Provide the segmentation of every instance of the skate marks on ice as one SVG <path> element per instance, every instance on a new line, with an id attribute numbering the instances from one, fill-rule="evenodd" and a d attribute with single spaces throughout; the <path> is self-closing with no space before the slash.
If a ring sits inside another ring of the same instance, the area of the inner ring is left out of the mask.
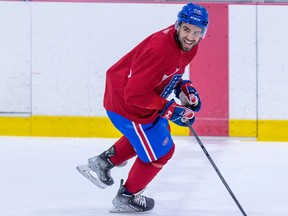
<path id="1" fill-rule="evenodd" d="M 155 199 L 155 208 L 150 212 L 113 214 L 108 211 L 113 207 L 112 202 L 117 192 L 121 178 L 126 179 L 129 168 L 132 164 L 132 160 L 125 168 L 113 169 L 112 174 L 116 184 L 103 190 L 94 185 L 82 176 L 74 167 L 109 148 L 115 139 L 46 138 L 16 137 L 0 137 L 0 216 L 71 216 L 126 215 L 177 216 L 241 216 L 241 214 L 200 148 L 192 137 L 180 138 L 175 136 L 176 149 L 173 157 L 149 186 L 144 194 Z M 288 143 L 281 143 L 246 141 L 231 139 L 210 139 L 201 137 L 202 141 L 228 183 L 249 216 L 288 216 L 287 200 L 288 188 L 287 184 L 288 180 Z"/>
<path id="2" fill-rule="evenodd" d="M 112 204 L 108 206 L 107 205 L 103 206 L 102 207 L 98 205 L 92 206 L 93 205 L 78 207 L 54 208 L 50 208 L 38 210 L 29 213 L 30 216 L 37 216 L 35 215 L 42 216 L 73 216 L 118 216 L 116 215 L 123 216 L 141 216 L 139 215 L 148 216 L 170 216 L 172 214 L 159 214 L 159 212 L 152 210 L 153 211 L 147 212 L 114 212 L 114 207 L 113 209 Z M 158 209 L 158 211 L 161 211 L 161 209 Z"/>
<path id="3" fill-rule="evenodd" d="M 37 216 L 35 215 L 42 216 L 87 216 L 100 216 L 111 215 L 105 208 L 98 206 L 94 207 L 96 206 L 89 205 L 91 206 L 74 207 L 58 208 L 50 208 L 37 210 L 33 212 L 31 212 L 30 216 Z"/>

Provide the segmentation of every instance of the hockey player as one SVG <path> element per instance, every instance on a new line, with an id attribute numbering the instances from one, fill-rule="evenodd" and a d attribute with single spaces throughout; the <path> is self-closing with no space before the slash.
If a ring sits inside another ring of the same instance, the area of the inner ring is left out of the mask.
<path id="1" fill-rule="evenodd" d="M 191 81 L 182 79 L 185 68 L 195 56 L 198 49 L 198 44 L 205 36 L 208 25 L 208 14 L 206 8 L 189 2 L 179 13 L 175 24 L 151 35 L 144 40 L 112 66 L 106 73 L 106 86 L 104 98 L 104 106 L 110 119 L 114 125 L 123 135 L 113 146 L 99 155 L 88 159 L 88 166 L 77 167 L 79 171 L 94 183 L 103 188 L 110 186 L 114 183 L 111 173 L 112 168 L 119 165 L 136 156 L 135 161 L 130 170 L 126 182 L 121 181 L 119 190 L 112 202 L 115 207 L 115 211 L 148 211 L 154 208 L 154 199 L 140 195 L 141 191 L 148 185 L 173 155 L 175 146 L 170 133 L 169 120 L 181 126 L 187 126 L 186 120 L 193 124 L 195 119 L 194 111 L 200 111 L 201 103 L 199 95 Z M 174 91 L 176 97 L 181 99 L 182 104 L 178 104 L 173 100 L 165 99 Z M 97 174 L 98 179 L 92 177 L 91 170 Z"/>

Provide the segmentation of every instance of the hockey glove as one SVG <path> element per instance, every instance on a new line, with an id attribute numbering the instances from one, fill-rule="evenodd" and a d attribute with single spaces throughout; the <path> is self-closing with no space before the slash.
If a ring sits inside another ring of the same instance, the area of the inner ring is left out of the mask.
<path id="1" fill-rule="evenodd" d="M 160 114 L 160 116 L 169 120 L 180 126 L 187 126 L 186 121 L 189 121 L 191 125 L 194 123 L 195 119 L 194 112 L 190 109 L 184 106 L 178 105 L 173 99 L 166 104 L 164 108 Z"/>
<path id="2" fill-rule="evenodd" d="M 198 112 L 200 109 L 202 104 L 200 98 L 199 94 L 195 88 L 193 86 L 191 81 L 189 80 L 183 80 L 175 89 L 175 93 L 176 97 L 180 99 L 182 105 L 190 108 L 194 111 Z"/>

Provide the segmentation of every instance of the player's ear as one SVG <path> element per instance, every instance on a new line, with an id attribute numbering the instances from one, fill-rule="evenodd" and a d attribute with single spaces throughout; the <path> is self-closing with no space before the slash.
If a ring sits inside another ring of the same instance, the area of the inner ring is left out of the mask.
<path id="1" fill-rule="evenodd" d="M 175 26 L 174 26 L 177 31 L 178 32 L 179 32 L 181 24 L 182 24 L 182 22 L 177 20 L 175 23 Z"/>

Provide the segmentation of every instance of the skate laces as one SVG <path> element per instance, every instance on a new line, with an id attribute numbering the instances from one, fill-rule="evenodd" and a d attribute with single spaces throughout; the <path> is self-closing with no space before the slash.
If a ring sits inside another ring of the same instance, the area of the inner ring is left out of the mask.
<path id="1" fill-rule="evenodd" d="M 146 197 L 138 194 L 139 195 L 134 195 L 133 202 L 141 206 L 147 207 L 146 206 Z"/>

